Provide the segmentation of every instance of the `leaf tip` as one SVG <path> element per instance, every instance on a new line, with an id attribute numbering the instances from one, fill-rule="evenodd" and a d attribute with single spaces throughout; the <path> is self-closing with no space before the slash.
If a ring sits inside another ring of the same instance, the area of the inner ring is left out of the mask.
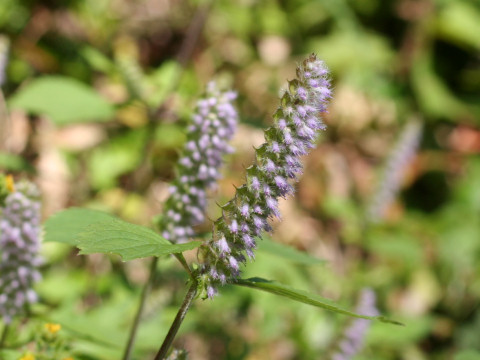
<path id="1" fill-rule="evenodd" d="M 391 324 L 399 326 L 407 326 L 403 323 L 392 319 L 390 319 L 384 316 L 378 316 L 374 318 L 382 322 Z"/>

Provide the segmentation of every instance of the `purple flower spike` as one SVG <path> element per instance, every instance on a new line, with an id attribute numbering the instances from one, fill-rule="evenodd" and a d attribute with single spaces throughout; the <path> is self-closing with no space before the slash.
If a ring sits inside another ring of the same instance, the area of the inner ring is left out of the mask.
<path id="1" fill-rule="evenodd" d="M 355 319 L 345 331 L 343 335 L 343 339 L 339 342 L 338 350 L 332 357 L 332 359 L 341 359 L 348 360 L 354 358 L 362 349 L 364 345 L 364 340 L 370 326 L 371 320 L 363 319 Z M 355 312 L 368 316 L 376 316 L 379 314 L 375 304 L 376 300 L 376 296 L 373 290 L 366 288 L 361 291 L 359 302 Z"/>
<path id="2" fill-rule="evenodd" d="M 168 240 L 174 243 L 184 243 L 193 234 L 192 227 L 201 223 L 205 220 L 204 210 L 207 204 L 207 190 L 215 187 L 217 181 L 220 177 L 219 169 L 223 164 L 222 156 L 233 151 L 228 143 L 231 139 L 236 129 L 238 116 L 232 102 L 236 98 L 236 94 L 230 91 L 222 92 L 217 88 L 214 82 L 207 84 L 206 97 L 197 102 L 196 112 L 192 117 L 192 122 L 189 128 L 188 137 L 177 167 L 177 179 L 171 188 L 171 194 L 165 205 L 165 215 L 158 225 L 163 236 Z"/>
<path id="3" fill-rule="evenodd" d="M 236 195 L 223 209 L 223 216 L 214 222 L 213 237 L 200 248 L 200 258 L 204 260 L 201 266 L 199 279 L 203 288 L 202 297 L 211 297 L 211 288 L 217 288 L 226 282 L 235 280 L 240 274 L 238 261 L 247 257 L 254 258 L 255 239 L 263 232 L 272 230 L 267 219 L 275 217 L 280 218 L 277 198 L 294 194 L 294 188 L 290 182 L 295 181 L 302 170 L 302 165 L 299 157 L 308 153 L 313 146 L 319 129 L 324 129 L 319 109 L 325 109 L 331 94 L 327 68 L 323 62 L 319 60 L 313 54 L 297 67 L 297 79 L 290 81 L 288 89 L 281 98 L 281 105 L 274 115 L 275 125 L 267 130 L 265 135 L 266 143 L 256 150 L 256 163 L 247 169 L 246 184 L 237 189 Z M 224 247 L 223 241 L 228 242 L 230 251 L 228 261 L 225 260 L 225 253 L 218 250 Z M 221 281 L 216 277 L 211 276 L 212 273 L 225 275 L 225 281 Z M 240 220 L 240 232 L 235 224 Z"/>
<path id="4" fill-rule="evenodd" d="M 372 200 L 367 210 L 368 221 L 375 223 L 381 222 L 384 218 L 390 205 L 394 202 L 395 198 L 401 187 L 405 169 L 409 165 L 416 155 L 419 147 L 423 131 L 423 126 L 418 120 L 410 120 L 405 126 L 399 138 L 385 164 L 384 173 Z"/>
<path id="5" fill-rule="evenodd" d="M 0 316 L 6 324 L 10 323 L 14 317 L 24 315 L 29 305 L 37 301 L 37 296 L 32 287 L 42 277 L 37 269 L 41 262 L 39 255 L 40 239 L 41 230 L 40 225 L 40 211 L 39 192 L 33 184 L 25 181 L 15 185 L 15 189 L 5 198 L 4 205 L 0 209 Z"/>

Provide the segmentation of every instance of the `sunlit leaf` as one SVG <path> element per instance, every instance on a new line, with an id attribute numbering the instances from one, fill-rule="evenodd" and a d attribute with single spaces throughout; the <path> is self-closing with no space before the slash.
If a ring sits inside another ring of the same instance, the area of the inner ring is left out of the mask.
<path id="1" fill-rule="evenodd" d="M 52 121 L 58 125 L 63 125 L 82 122 L 101 121 L 110 120 L 114 113 L 113 107 L 104 99 L 90 87 L 74 79 L 62 76 L 45 76 L 36 79 L 27 84 L 18 91 L 8 103 L 14 108 L 19 108 L 34 114 L 47 115 Z"/>
<path id="2" fill-rule="evenodd" d="M 44 225 L 45 233 L 43 241 L 48 242 L 58 242 L 73 245 L 77 245 L 77 235 L 81 232 L 85 230 L 87 226 L 100 221 L 108 219 L 114 219 L 113 215 L 100 211 L 90 209 L 78 208 L 73 207 L 56 213 L 47 220 Z"/>
<path id="3" fill-rule="evenodd" d="M 178 253 L 196 248 L 202 243 L 198 240 L 183 244 L 173 244 L 148 228 L 112 218 L 89 225 L 83 232 L 78 235 L 78 246 L 81 250 L 81 254 L 103 253 L 110 254 L 118 254 L 126 261 L 144 257 L 155 256 L 160 256 Z"/>

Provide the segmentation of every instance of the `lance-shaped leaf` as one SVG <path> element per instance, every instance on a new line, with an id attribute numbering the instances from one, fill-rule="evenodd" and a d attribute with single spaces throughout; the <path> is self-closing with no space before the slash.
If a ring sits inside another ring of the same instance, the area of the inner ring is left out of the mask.
<path id="1" fill-rule="evenodd" d="M 358 314 L 342 308 L 330 300 L 304 291 L 295 289 L 279 283 L 256 277 L 254 278 L 244 279 L 240 279 L 232 283 L 233 284 L 260 290 L 268 292 L 277 295 L 289 298 L 295 301 L 311 305 L 348 316 L 372 320 L 378 320 L 382 322 L 398 325 L 403 325 L 402 323 L 388 319 L 383 316 L 369 316 Z"/>
<path id="2" fill-rule="evenodd" d="M 90 225 L 82 232 L 77 237 L 77 245 L 81 250 L 81 254 L 103 253 L 108 254 L 118 254 L 126 261 L 144 257 L 155 256 L 160 256 L 179 253 L 196 248 L 201 244 L 200 240 L 182 244 L 173 244 L 148 228 L 112 218 L 94 223 Z"/>

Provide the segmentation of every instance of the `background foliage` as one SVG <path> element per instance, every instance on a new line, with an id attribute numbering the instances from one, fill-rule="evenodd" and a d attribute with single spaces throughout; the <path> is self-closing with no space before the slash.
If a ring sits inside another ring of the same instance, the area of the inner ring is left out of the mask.
<path id="1" fill-rule="evenodd" d="M 313 51 L 326 61 L 333 73 L 335 96 L 326 120 L 328 129 L 309 158 L 295 198 L 282 203 L 284 221 L 275 224 L 274 242 L 287 244 L 325 262 L 289 257 L 261 247 L 255 263 L 249 264 L 244 275 L 270 278 L 323 295 L 352 308 L 361 289 L 368 286 L 377 292 L 379 311 L 406 323 L 403 328 L 373 322 L 365 348 L 357 359 L 480 359 L 480 218 L 480 3 L 476 0 L 317 0 L 221 0 L 212 2 L 179 0 L 47 0 L 2 0 L 0 7 L 0 32 L 10 39 L 10 56 L 3 88 L 11 119 L 0 122 L 0 167 L 7 172 L 31 176 L 42 188 L 45 218 L 68 206 L 81 206 L 112 212 L 128 221 L 145 225 L 160 213 L 191 109 L 206 83 L 214 77 L 238 90 L 242 123 L 234 142 L 237 152 L 231 156 L 218 192 L 211 193 L 210 219 L 219 214 L 214 202 L 223 203 L 233 195 L 234 186 L 242 184 L 243 168 L 252 161 L 253 147 L 263 142 L 261 129 L 270 123 L 280 89 L 294 75 L 295 63 Z M 11 336 L 20 350 L 27 349 L 42 322 L 59 322 L 74 359 L 119 359 L 148 269 L 145 260 L 123 263 L 118 256 L 80 256 L 67 244 L 45 243 L 43 281 L 37 286 L 42 301 L 34 310 L 34 317 Z M 215 301 L 197 301 L 182 327 L 176 346 L 189 350 L 191 359 L 328 359 L 350 319 L 245 288 L 227 287 Z M 406 121 L 417 118 L 425 124 L 420 151 L 406 170 L 401 192 L 382 223 L 364 227 L 365 210 L 381 178 L 382 165 Z M 158 275 L 139 334 L 135 358 L 146 359 L 158 347 L 184 294 L 186 277 L 173 258 L 160 260 Z"/>

